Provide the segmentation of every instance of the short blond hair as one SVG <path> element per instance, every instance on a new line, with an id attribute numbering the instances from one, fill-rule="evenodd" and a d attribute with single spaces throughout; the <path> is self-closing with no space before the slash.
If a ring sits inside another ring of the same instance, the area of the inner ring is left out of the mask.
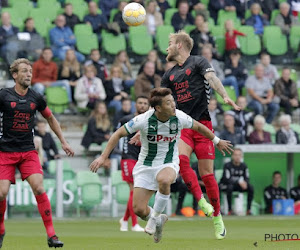
<path id="1" fill-rule="evenodd" d="M 181 43 L 183 44 L 186 49 L 190 52 L 192 50 L 194 42 L 192 38 L 185 32 L 185 31 L 181 30 L 176 33 L 171 33 L 169 36 L 169 40 L 174 39 L 174 40 L 176 44 Z"/>
<path id="2" fill-rule="evenodd" d="M 28 59 L 24 58 L 21 58 L 17 59 L 14 61 L 13 62 L 10 66 L 9 72 L 10 70 L 11 75 L 13 75 L 13 73 L 17 73 L 19 69 L 19 65 L 23 63 L 31 66 L 32 68 L 32 65 L 30 61 Z"/>

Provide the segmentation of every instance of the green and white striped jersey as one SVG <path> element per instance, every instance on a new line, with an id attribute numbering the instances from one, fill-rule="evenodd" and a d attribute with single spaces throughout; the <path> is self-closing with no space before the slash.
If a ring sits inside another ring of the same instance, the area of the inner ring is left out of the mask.
<path id="1" fill-rule="evenodd" d="M 162 165 L 168 163 L 174 163 L 179 164 L 178 149 L 177 145 L 183 128 L 192 128 L 193 124 L 193 119 L 188 115 L 181 111 L 176 109 L 176 115 L 171 117 L 168 121 L 164 122 L 159 121 L 155 115 L 155 110 L 153 109 L 135 117 L 124 125 L 125 128 L 129 134 L 140 131 L 141 149 L 138 159 L 137 165 L 156 166 Z"/>

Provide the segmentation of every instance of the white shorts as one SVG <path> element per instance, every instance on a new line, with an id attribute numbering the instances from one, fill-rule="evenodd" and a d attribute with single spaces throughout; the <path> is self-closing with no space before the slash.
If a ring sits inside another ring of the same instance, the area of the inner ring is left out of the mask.
<path id="1" fill-rule="evenodd" d="M 158 190 L 158 183 L 156 179 L 157 174 L 163 169 L 167 167 L 173 168 L 176 174 L 173 183 L 175 182 L 179 171 L 179 167 L 177 164 L 173 163 L 168 163 L 166 164 L 165 164 L 153 167 L 149 166 L 141 165 L 136 164 L 133 170 L 134 186 L 134 187 L 143 188 L 149 190 Z"/>

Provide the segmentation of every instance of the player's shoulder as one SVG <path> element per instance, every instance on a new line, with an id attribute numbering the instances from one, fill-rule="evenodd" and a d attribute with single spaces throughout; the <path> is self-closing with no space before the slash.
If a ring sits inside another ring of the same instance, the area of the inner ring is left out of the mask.
<path id="1" fill-rule="evenodd" d="M 1 88 L 0 91 L 0 95 L 2 98 L 8 96 L 14 95 L 16 94 L 14 90 L 14 87 L 10 87 L 12 88 Z"/>
<path id="2" fill-rule="evenodd" d="M 28 92 L 29 96 L 30 96 L 36 99 L 41 100 L 39 99 L 44 99 L 44 96 L 30 88 L 28 90 L 29 94 Z"/>
<path id="3" fill-rule="evenodd" d="M 177 109 L 176 108 L 175 113 L 178 118 L 185 118 L 189 116 L 189 115 L 182 111 L 182 110 Z"/>

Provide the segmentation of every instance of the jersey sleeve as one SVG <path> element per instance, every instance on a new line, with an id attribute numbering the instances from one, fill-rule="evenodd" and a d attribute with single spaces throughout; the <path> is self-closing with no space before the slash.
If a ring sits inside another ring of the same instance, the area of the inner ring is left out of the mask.
<path id="1" fill-rule="evenodd" d="M 0 91 L 0 111 L 3 111 L 4 107 L 4 101 L 3 103 L 4 97 L 4 92 L 2 88 Z"/>
<path id="2" fill-rule="evenodd" d="M 165 73 L 162 78 L 161 85 L 161 87 L 169 88 L 170 83 L 169 78 L 169 74 L 170 70 L 169 70 L 166 72 Z"/>
<path id="3" fill-rule="evenodd" d="M 136 132 L 140 130 L 144 127 L 145 119 L 146 121 L 144 114 L 142 114 L 135 117 L 123 125 L 128 133 L 131 134 Z"/>
<path id="4" fill-rule="evenodd" d="M 177 116 L 179 120 L 182 125 L 182 128 L 192 128 L 193 126 L 193 120 L 190 116 L 183 112 L 179 110 L 176 110 L 176 116 Z"/>
<path id="5" fill-rule="evenodd" d="M 52 114 L 51 110 L 49 109 L 45 100 L 43 96 L 38 94 L 37 101 L 38 102 L 37 105 L 37 110 L 41 113 L 44 118 L 47 118 L 51 116 Z"/>
<path id="6" fill-rule="evenodd" d="M 203 57 L 199 57 L 198 59 L 197 57 L 197 61 L 196 64 L 199 69 L 200 73 L 200 74 L 204 76 L 206 73 L 211 72 L 215 72 L 214 68 L 213 68 L 207 60 L 207 59 Z"/>

